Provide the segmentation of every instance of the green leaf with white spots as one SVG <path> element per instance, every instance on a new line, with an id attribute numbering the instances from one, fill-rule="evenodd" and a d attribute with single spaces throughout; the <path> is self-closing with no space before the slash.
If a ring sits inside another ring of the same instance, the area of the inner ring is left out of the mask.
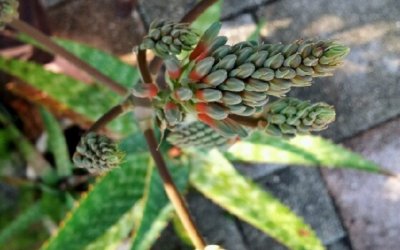
<path id="1" fill-rule="evenodd" d="M 167 225 L 173 213 L 173 208 L 166 195 L 163 187 L 163 183 L 157 171 L 153 168 L 150 173 L 150 178 L 148 182 L 144 199 L 144 208 L 142 218 L 133 240 L 132 246 L 131 250 L 145 250 L 150 249 L 151 246 L 160 235 L 162 231 Z M 169 164 L 169 169 L 175 183 L 180 191 L 182 191 L 186 188 L 188 181 L 189 168 L 183 164 L 173 164 Z"/>
<path id="2" fill-rule="evenodd" d="M 139 81 L 140 77 L 139 72 L 137 68 L 131 65 L 125 63 L 116 57 L 101 50 L 76 42 L 68 40 L 60 39 L 56 38 L 55 41 L 61 46 L 73 54 L 89 64 L 96 69 L 112 79 L 118 83 L 126 87 L 131 87 Z"/>
<path id="3" fill-rule="evenodd" d="M 36 203 L 29 207 L 15 218 L 11 223 L 7 225 L 4 229 L 0 230 L 0 244 L 2 245 L 7 244 L 10 238 L 26 230 L 29 226 L 35 222 L 36 222 L 41 219 L 42 215 L 43 215 L 40 203 Z"/>
<path id="4" fill-rule="evenodd" d="M 56 234 L 41 248 L 44 250 L 70 250 L 83 249 L 102 235 L 110 228 L 118 222 L 120 218 L 134 206 L 143 195 L 147 169 L 151 163 L 149 154 L 137 154 L 128 156 L 119 168 L 114 169 L 107 173 L 98 180 L 93 187 L 87 194 L 83 195 L 77 207 L 68 215 Z"/>
<path id="5" fill-rule="evenodd" d="M 348 168 L 373 172 L 380 172 L 382 171 L 378 165 L 362 157 L 362 156 L 319 136 L 297 136 L 289 140 L 277 137 L 270 136 L 259 133 L 255 133 L 245 140 L 236 143 L 226 152 L 229 159 L 236 161 L 242 161 L 256 163 L 263 163 L 284 164 L 323 167 Z"/>
<path id="6" fill-rule="evenodd" d="M 34 63 L 0 57 L 0 70 L 10 74 L 20 79 L 38 89 L 46 93 L 51 97 L 72 110 L 94 121 L 100 117 L 112 107 L 122 101 L 122 98 L 116 94 L 111 92 L 105 87 L 97 85 L 89 85 L 74 79 L 68 76 L 51 72 L 46 70 L 40 65 Z M 132 116 L 123 115 L 109 124 L 110 128 L 117 132 L 127 134 L 136 131 L 136 126 L 134 125 Z"/>
<path id="7" fill-rule="evenodd" d="M 195 157 L 196 166 L 191 169 L 190 181 L 192 185 L 207 197 L 226 210 L 272 237 L 284 245 L 291 249 L 298 250 L 310 249 L 317 250 L 324 249 L 323 245 L 309 225 L 305 224 L 303 220 L 293 213 L 289 208 L 284 205 L 269 193 L 262 189 L 250 180 L 240 175 L 223 155 L 216 150 L 208 152 L 207 156 Z"/>

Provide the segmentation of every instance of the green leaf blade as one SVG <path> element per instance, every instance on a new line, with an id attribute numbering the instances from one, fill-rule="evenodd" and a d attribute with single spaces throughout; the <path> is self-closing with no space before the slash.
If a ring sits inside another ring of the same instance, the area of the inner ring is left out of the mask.
<path id="1" fill-rule="evenodd" d="M 70 160 L 69 154 L 65 138 L 61 128 L 56 118 L 47 110 L 43 107 L 41 107 L 40 111 L 42 119 L 47 131 L 48 135 L 48 148 L 52 153 L 54 157 L 58 176 L 61 177 L 65 177 L 71 175 L 72 171 L 73 164 Z"/>
<path id="2" fill-rule="evenodd" d="M 291 249 L 314 249 L 312 250 L 325 249 L 310 226 L 306 224 L 288 208 L 267 192 L 263 190 L 251 181 L 240 175 L 227 160 L 219 152 L 214 150 L 207 155 L 207 159 L 200 160 L 195 168 L 192 169 L 190 180 L 194 187 L 216 203 L 231 213 L 266 233 Z"/>
<path id="3" fill-rule="evenodd" d="M 7 59 L 0 57 L 0 69 L 10 74 L 15 76 L 28 83 L 34 87 L 46 93 L 51 97 L 69 108 L 93 121 L 97 119 L 106 112 L 113 106 L 117 104 L 122 100 L 121 97 L 111 92 L 103 86 L 95 85 L 89 85 L 74 79 L 68 76 L 47 71 L 41 66 L 33 63 L 17 60 Z M 125 115 L 113 121 L 109 126 L 116 132 L 127 134 L 138 130 L 134 124 L 132 116 Z"/>
<path id="4" fill-rule="evenodd" d="M 159 236 L 162 230 L 166 227 L 168 222 L 171 217 L 173 210 L 173 208 L 168 199 L 165 193 L 162 180 L 157 171 L 153 169 L 150 174 L 150 175 L 144 207 L 142 219 L 134 237 L 131 249 L 134 250 L 145 250 L 150 249 L 151 246 Z M 179 165 L 169 164 L 171 174 L 178 189 L 182 191 L 187 186 L 188 180 L 188 167 Z"/>
<path id="5" fill-rule="evenodd" d="M 20 214 L 18 216 L 15 220 L 11 221 L 13 222 L 0 231 L 0 243 L 1 245 L 6 244 L 8 240 L 16 234 L 22 232 L 32 224 L 37 221 L 41 219 L 42 213 L 41 205 L 40 202 L 38 202 L 29 207 L 24 211 Z"/>
<path id="6" fill-rule="evenodd" d="M 219 0 L 214 4 L 212 5 L 199 16 L 191 25 L 191 27 L 195 28 L 197 30 L 202 34 L 210 25 L 216 22 L 220 21 L 222 10 L 223 0 Z"/>
<path id="7" fill-rule="evenodd" d="M 58 44 L 96 69 L 112 79 L 117 82 L 126 87 L 131 87 L 139 81 L 140 77 L 139 73 L 136 67 L 130 65 L 123 62 L 118 58 L 99 49 L 73 41 L 62 39 L 54 39 Z"/>
<path id="8" fill-rule="evenodd" d="M 228 158 L 235 160 L 257 163 L 266 163 L 309 166 L 320 167 L 350 168 L 358 170 L 373 172 L 380 172 L 381 170 L 377 164 L 363 158 L 362 156 L 319 136 L 297 136 L 289 141 L 281 138 L 264 135 L 260 133 L 254 133 L 248 140 L 236 143 L 227 152 Z"/>
<path id="9" fill-rule="evenodd" d="M 41 248 L 48 250 L 56 250 L 61 249 L 66 250 L 83 249 L 92 242 L 102 235 L 120 219 L 142 196 L 145 183 L 145 177 L 150 158 L 148 154 L 140 154 L 135 156 L 128 156 L 126 160 L 120 167 L 109 172 L 98 181 L 93 188 L 87 194 L 82 197 L 78 207 L 69 215 L 56 235 L 46 244 Z"/>

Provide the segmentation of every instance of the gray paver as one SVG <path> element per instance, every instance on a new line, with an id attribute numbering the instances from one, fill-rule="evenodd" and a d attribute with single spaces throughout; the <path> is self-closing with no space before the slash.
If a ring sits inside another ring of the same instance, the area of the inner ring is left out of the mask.
<path id="1" fill-rule="evenodd" d="M 347 170 L 326 170 L 324 173 L 328 186 L 341 212 L 345 224 L 349 231 L 350 237 L 355 250 L 373 250 L 378 249 L 387 250 L 398 249 L 400 244 L 400 219 L 399 215 L 400 207 L 400 176 L 398 179 L 372 174 Z M 400 119 L 396 119 L 386 124 L 373 129 L 346 142 L 346 145 L 382 166 L 400 174 L 400 156 L 399 152 L 400 148 Z"/>
<path id="2" fill-rule="evenodd" d="M 284 203 L 290 207 L 295 213 L 303 217 L 307 223 L 311 225 L 325 245 L 331 244 L 344 237 L 346 233 L 343 228 L 337 215 L 331 200 L 321 179 L 317 169 L 309 168 L 289 167 L 275 172 L 257 181 L 261 185 L 264 187 Z M 255 250 L 261 250 L 268 246 L 268 249 L 283 249 L 263 233 L 243 223 L 243 231 L 245 236 L 246 242 L 249 242 L 250 249 Z"/>

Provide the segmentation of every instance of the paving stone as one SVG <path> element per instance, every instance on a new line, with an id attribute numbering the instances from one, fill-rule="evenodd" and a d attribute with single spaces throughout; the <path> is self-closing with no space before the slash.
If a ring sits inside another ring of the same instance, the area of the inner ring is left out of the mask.
<path id="1" fill-rule="evenodd" d="M 400 176 L 396 179 L 378 175 L 347 170 L 325 170 L 323 174 L 344 220 L 344 223 L 348 230 L 353 246 L 355 250 L 374 250 L 379 249 L 386 250 L 399 249 L 400 241 L 400 218 L 399 214 L 400 208 Z M 390 170 L 400 173 L 400 167 L 398 163 L 400 162 L 400 140 L 400 119 L 396 119 L 371 130 L 345 142 L 345 144 L 355 151 L 360 153 L 369 159 Z"/>
<path id="2" fill-rule="evenodd" d="M 246 15 L 241 15 L 236 18 L 233 19 L 228 21 L 223 21 L 222 26 L 220 33 L 220 35 L 226 36 L 228 39 L 228 44 L 234 44 L 243 41 L 247 40 L 248 37 L 254 32 L 256 28 L 256 24 L 255 24 L 253 19 L 250 14 L 244 14 Z"/>
<path id="3" fill-rule="evenodd" d="M 187 199 L 189 206 L 197 226 L 202 233 L 207 243 L 212 244 L 216 244 L 222 246 L 226 249 L 233 250 L 246 250 L 248 249 L 244 243 L 234 217 L 224 211 L 216 205 L 196 191 L 192 191 Z"/>
<path id="4" fill-rule="evenodd" d="M 215 244 L 226 247 L 224 249 L 235 250 L 248 250 L 248 249 L 242 239 L 242 235 L 237 226 L 235 218 L 224 211 L 216 205 L 196 191 L 192 190 L 187 197 L 187 201 L 192 215 L 199 230 L 208 244 Z M 171 225 L 169 225 L 152 249 L 155 250 L 188 250 L 193 248 L 184 245 L 176 235 Z"/>
<path id="5" fill-rule="evenodd" d="M 266 4 L 276 2 L 276 0 L 244 0 L 246 1 L 240 0 L 224 0 L 222 13 L 221 18 L 223 19 L 227 19 L 234 18 L 238 16 L 244 12 L 247 13 L 256 11 L 257 8 Z"/>
<path id="6" fill-rule="evenodd" d="M 351 246 L 350 245 L 349 241 L 347 237 L 340 239 L 337 241 L 331 244 L 327 245 L 327 250 L 352 250 Z"/>
<path id="7" fill-rule="evenodd" d="M 120 7 L 115 1 L 101 0 L 94 1 L 76 0 L 74 1 L 69 1 L 63 4 L 55 6 L 47 11 L 49 23 L 53 32 L 57 36 L 89 44 L 96 47 L 118 54 L 124 54 L 131 53 L 134 46 L 141 42 L 142 37 L 145 33 L 144 27 L 138 13 L 134 10 L 131 15 L 123 16 L 120 13 Z"/>
<path id="8" fill-rule="evenodd" d="M 338 140 L 352 135 L 400 114 L 400 87 L 398 83 L 400 75 L 400 31 L 400 2 L 396 0 L 338 0 L 334 1 L 316 0 L 311 2 L 306 0 L 291 1 L 287 0 L 281 0 L 272 5 L 260 8 L 257 14 L 259 19 L 264 18 L 267 24 L 266 31 L 268 42 L 288 42 L 301 38 L 312 38 L 316 37 L 336 39 L 351 47 L 351 52 L 343 67 L 338 70 L 334 77 L 322 78 L 317 80 L 311 88 L 298 89 L 292 93 L 302 98 L 317 101 L 322 100 L 335 105 L 337 112 L 337 121 L 329 128 L 325 134 Z"/>
<path id="9" fill-rule="evenodd" d="M 144 21 L 147 26 L 155 19 L 168 20 L 177 21 L 183 17 L 197 2 L 194 0 L 188 0 L 190 1 L 182 0 L 162 1 L 158 0 L 139 0 L 139 10 Z"/>
<path id="10" fill-rule="evenodd" d="M 308 224 L 314 229 L 321 240 L 327 245 L 331 244 L 344 237 L 346 234 L 337 215 L 331 200 L 323 183 L 320 177 L 318 169 L 308 168 L 290 167 L 277 171 L 256 181 L 268 190 L 285 204 L 289 206 L 295 213 L 303 217 Z M 285 249 L 263 233 L 255 229 L 242 221 L 242 230 L 245 236 L 245 240 L 249 245 L 249 249 L 254 250 L 262 250 L 267 249 L 276 250 Z"/>

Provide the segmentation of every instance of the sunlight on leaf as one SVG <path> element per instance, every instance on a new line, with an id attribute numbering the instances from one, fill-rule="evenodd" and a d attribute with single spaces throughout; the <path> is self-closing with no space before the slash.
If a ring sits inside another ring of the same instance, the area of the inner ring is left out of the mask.
<path id="1" fill-rule="evenodd" d="M 228 150 L 227 155 L 231 160 L 259 163 L 287 164 L 296 165 L 343 168 L 350 168 L 373 172 L 381 172 L 380 167 L 376 164 L 362 157 L 362 156 L 319 136 L 296 136 L 295 138 L 288 140 L 282 138 L 274 137 L 259 133 L 255 133 L 244 141 L 240 141 L 235 144 Z"/>
<path id="2" fill-rule="evenodd" d="M 195 28 L 196 30 L 200 31 L 201 34 L 212 24 L 219 21 L 221 17 L 222 8 L 223 2 L 223 0 L 219 0 L 200 15 L 191 25 L 191 27 Z"/>
<path id="3" fill-rule="evenodd" d="M 269 193 L 262 189 L 250 180 L 240 175 L 223 155 L 215 149 L 202 158 L 196 158 L 196 166 L 192 168 L 190 180 L 194 187 L 217 204 L 231 213 L 269 235 L 291 249 L 299 250 L 308 249 L 318 250 L 324 248 L 314 232 L 309 225 L 305 224 L 301 218 L 296 215 L 287 207 L 275 198 Z"/>

